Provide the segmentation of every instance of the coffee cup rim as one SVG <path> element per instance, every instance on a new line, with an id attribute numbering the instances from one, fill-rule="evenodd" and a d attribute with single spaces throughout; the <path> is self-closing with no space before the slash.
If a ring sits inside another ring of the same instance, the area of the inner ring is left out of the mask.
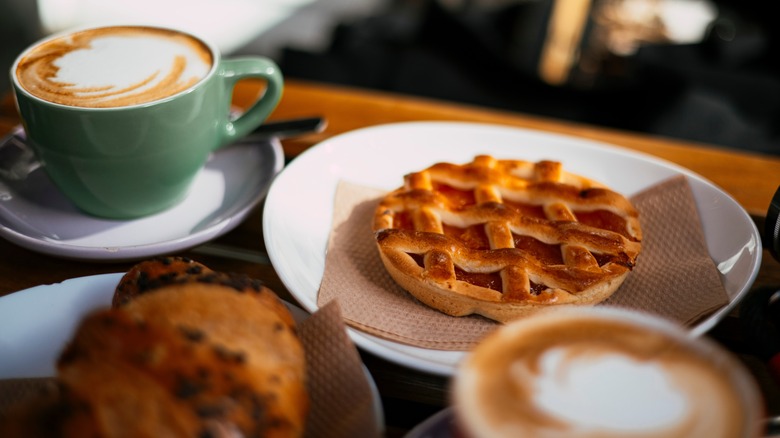
<path id="1" fill-rule="evenodd" d="M 488 335 L 492 341 L 505 344 L 518 337 L 527 334 L 525 330 L 529 327 L 537 329 L 570 321 L 602 321 L 628 325 L 657 333 L 679 344 L 693 355 L 714 361 L 717 368 L 725 370 L 731 385 L 737 393 L 743 408 L 744 417 L 743 432 L 754 433 L 762 427 L 765 410 L 761 391 L 756 380 L 752 376 L 748 367 L 736 356 L 712 339 L 705 336 L 699 336 L 689 330 L 682 324 L 672 319 L 645 311 L 616 306 L 599 306 L 589 307 L 575 306 L 545 310 L 529 317 L 510 322 Z M 463 392 L 463 387 L 458 387 L 462 370 L 470 366 L 471 360 L 468 356 L 460 365 L 451 396 L 454 405 Z M 756 438 L 763 435 L 755 434 Z"/>
<path id="2" fill-rule="evenodd" d="M 694 350 L 699 354 L 713 354 L 710 350 L 717 350 L 714 354 L 721 355 L 726 352 L 714 341 L 705 336 L 700 336 L 679 322 L 661 315 L 645 311 L 616 306 L 594 306 L 586 307 L 577 306 L 558 308 L 540 312 L 532 317 L 510 322 L 504 326 L 510 326 L 506 332 L 511 333 L 527 324 L 534 324 L 534 317 L 540 321 L 554 322 L 581 318 L 592 320 L 612 321 L 659 332 L 684 344 L 689 348 Z M 513 323 L 517 325 L 517 329 L 512 328 Z"/>
<path id="3" fill-rule="evenodd" d="M 183 95 L 188 94 L 201 86 L 215 74 L 221 59 L 221 54 L 214 43 L 203 37 L 180 28 L 150 24 L 130 23 L 118 23 L 114 24 L 81 26 L 57 32 L 33 42 L 17 55 L 10 69 L 11 80 L 15 90 L 23 94 L 28 98 L 43 104 L 72 111 L 93 112 L 112 112 L 156 106 L 176 99 Z M 188 87 L 174 94 L 152 101 L 116 107 L 87 107 L 63 104 L 49 101 L 34 95 L 19 83 L 16 72 L 18 65 L 24 57 L 38 46 L 68 35 L 93 30 L 106 29 L 108 28 L 139 28 L 173 32 L 185 35 L 198 41 L 208 48 L 212 58 L 212 64 L 208 72 L 200 80 Z"/>

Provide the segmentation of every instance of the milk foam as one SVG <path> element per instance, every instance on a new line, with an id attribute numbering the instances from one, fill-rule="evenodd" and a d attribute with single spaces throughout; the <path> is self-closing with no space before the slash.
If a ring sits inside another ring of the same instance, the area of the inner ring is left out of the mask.
<path id="1" fill-rule="evenodd" d="M 109 36 L 93 40 L 91 48 L 74 51 L 66 54 L 53 63 L 60 69 L 52 80 L 63 84 L 67 84 L 75 89 L 83 89 L 81 96 L 98 95 L 103 92 L 90 90 L 109 88 L 116 90 L 129 89 L 133 92 L 146 90 L 159 85 L 175 72 L 175 60 L 179 57 L 184 59 L 184 71 L 175 73 L 184 81 L 201 79 L 208 73 L 210 66 L 202 61 L 195 52 L 185 45 L 152 37 L 116 37 Z M 132 88 L 137 84 L 144 84 L 141 88 Z M 140 54 L 142 59 L 133 56 L 129 54 Z"/>
<path id="2" fill-rule="evenodd" d="M 453 389 L 454 403 L 459 421 L 473 437 L 598 438 L 700 437 L 725 438 L 749 436 L 750 426 L 760 408 L 760 397 L 738 364 L 714 344 L 701 340 L 693 342 L 681 328 L 648 318 L 644 320 L 633 314 L 622 316 L 619 310 L 577 309 L 570 313 L 562 310 L 519 320 L 502 327 L 479 344 L 460 365 Z"/>
<path id="3" fill-rule="evenodd" d="M 189 37 L 174 32 L 127 28 L 115 28 L 95 32 L 87 31 L 41 45 L 20 61 L 16 74 L 23 87 L 33 94 L 44 99 L 63 104 L 90 107 L 113 107 L 148 102 L 172 95 L 189 87 L 205 77 L 211 68 L 211 55 L 204 45 Z"/>
<path id="4" fill-rule="evenodd" d="M 541 355 L 539 362 L 539 371 L 533 380 L 534 401 L 537 406 L 552 415 L 584 429 L 591 428 L 613 430 L 644 430 L 675 425 L 687 418 L 689 409 L 686 395 L 675 389 L 661 364 L 651 362 L 640 362 L 617 353 L 589 354 L 570 356 L 565 348 L 554 348 Z M 513 375 L 519 379 L 527 379 L 529 372 L 525 362 L 515 362 Z"/>

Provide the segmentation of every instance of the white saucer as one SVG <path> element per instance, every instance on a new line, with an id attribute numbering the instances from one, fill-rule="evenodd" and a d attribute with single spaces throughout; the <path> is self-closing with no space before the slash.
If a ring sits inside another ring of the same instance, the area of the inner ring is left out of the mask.
<path id="1" fill-rule="evenodd" d="M 222 235 L 237 226 L 265 196 L 273 179 L 285 164 L 281 143 L 275 139 L 270 141 L 236 144 L 217 151 L 196 178 L 188 196 L 183 202 L 161 213 L 134 220 L 110 220 L 86 215 L 70 203 L 56 188 L 42 169 L 34 170 L 22 180 L 0 179 L 0 236 L 24 248 L 61 258 L 97 261 L 131 261 L 187 249 Z"/>

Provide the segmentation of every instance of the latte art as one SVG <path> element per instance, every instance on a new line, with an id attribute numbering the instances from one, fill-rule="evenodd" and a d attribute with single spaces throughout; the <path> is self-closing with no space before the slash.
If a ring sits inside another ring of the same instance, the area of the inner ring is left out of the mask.
<path id="1" fill-rule="evenodd" d="M 719 438 L 752 436 L 749 432 L 749 408 L 759 409 L 741 386 L 746 383 L 736 378 L 735 363 L 721 353 L 705 352 L 692 348 L 684 336 L 639 326 L 629 320 L 595 318 L 585 315 L 565 317 L 549 314 L 504 326 L 478 346 L 464 361 L 456 376 L 453 393 L 456 413 L 468 436 L 481 437 L 525 436 L 542 437 L 698 437 Z"/>
<path id="2" fill-rule="evenodd" d="M 676 374 L 687 374 L 686 370 L 669 367 L 646 361 L 638 361 L 625 355 L 607 351 L 576 351 L 560 346 L 542 355 L 537 363 L 518 362 L 512 365 L 513 376 L 512 385 L 523 387 L 530 383 L 532 397 L 529 401 L 542 411 L 564 422 L 578 424 L 580 428 L 619 430 L 628 432 L 672 427 L 683 422 L 690 414 L 692 400 L 687 399 L 685 391 L 677 390 L 677 383 L 670 378 Z M 689 377 L 698 378 L 695 373 Z M 691 382 L 680 382 L 686 385 Z"/>
<path id="3" fill-rule="evenodd" d="M 173 95 L 190 87 L 205 77 L 212 67 L 212 56 L 208 47 L 196 39 L 181 33 L 162 29 L 138 27 L 110 27 L 79 32 L 44 42 L 31 50 L 19 60 L 16 70 L 17 80 L 25 90 L 38 97 L 51 102 L 72 106 L 89 107 L 118 107 L 150 102 Z"/>

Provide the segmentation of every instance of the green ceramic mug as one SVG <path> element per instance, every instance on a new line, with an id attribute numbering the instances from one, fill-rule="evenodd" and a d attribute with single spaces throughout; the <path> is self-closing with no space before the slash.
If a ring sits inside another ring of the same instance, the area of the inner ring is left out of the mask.
<path id="1" fill-rule="evenodd" d="M 163 211 L 184 199 L 192 182 L 212 152 L 249 133 L 266 119 L 282 97 L 283 79 L 278 67 L 269 59 L 261 57 L 222 59 L 214 46 L 197 37 L 177 30 L 143 26 L 113 26 L 75 31 L 50 37 L 29 47 L 14 62 L 11 73 L 18 108 L 29 143 L 52 181 L 79 208 L 88 214 L 115 219 L 130 219 Z M 267 82 L 266 90 L 251 107 L 238 117 L 231 117 L 230 109 L 233 86 L 244 78 L 261 78 Z"/>

